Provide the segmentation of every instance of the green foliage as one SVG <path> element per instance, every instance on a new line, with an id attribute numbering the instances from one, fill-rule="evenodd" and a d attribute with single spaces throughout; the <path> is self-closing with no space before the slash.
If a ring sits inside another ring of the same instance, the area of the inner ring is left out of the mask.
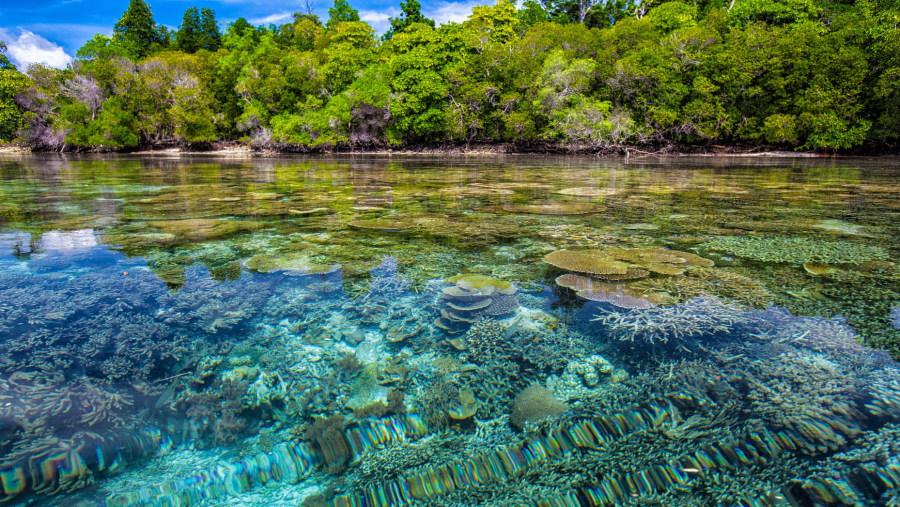
<path id="1" fill-rule="evenodd" d="M 201 25 L 199 10 L 195 7 L 190 7 L 185 11 L 181 25 L 175 35 L 176 47 L 182 51 L 189 53 L 193 53 L 200 49 L 202 42 Z"/>
<path id="2" fill-rule="evenodd" d="M 648 15 L 654 28 L 663 33 L 667 33 L 687 27 L 694 26 L 696 23 L 697 7 L 678 1 L 666 2 L 652 9 Z"/>
<path id="3" fill-rule="evenodd" d="M 527 0 L 522 5 L 517 14 L 520 26 L 527 28 L 540 23 L 551 21 L 551 15 L 541 4 L 533 0 Z"/>
<path id="4" fill-rule="evenodd" d="M 22 115 L 21 109 L 15 102 L 15 97 L 26 89 L 30 83 L 28 77 L 12 68 L 0 68 L 0 142 L 5 142 L 10 141 L 14 138 L 19 127 Z"/>
<path id="5" fill-rule="evenodd" d="M 509 0 L 498 0 L 494 6 L 475 6 L 467 21 L 468 25 L 488 38 L 492 42 L 505 42 L 516 36 L 519 22 L 515 5 Z"/>
<path id="6" fill-rule="evenodd" d="M 388 40 L 392 38 L 394 34 L 401 32 L 413 24 L 419 23 L 425 24 L 433 28 L 435 25 L 435 21 L 426 17 L 421 13 L 421 4 L 416 0 L 409 0 L 406 2 L 401 2 L 401 16 L 396 18 L 391 17 L 389 20 L 391 25 L 388 31 L 384 34 L 383 39 Z"/>
<path id="7" fill-rule="evenodd" d="M 339 24 L 347 22 L 360 22 L 358 11 L 352 8 L 346 0 L 334 0 L 334 6 L 328 9 L 329 19 L 326 23 L 326 30 L 334 30 Z"/>
<path id="8" fill-rule="evenodd" d="M 167 30 L 155 23 L 146 2 L 133 0 L 110 38 L 97 34 L 78 51 L 79 62 L 63 72 L 39 66 L 26 78 L 4 73 L 2 135 L 8 140 L 18 128 L 33 146 L 58 150 L 63 144 L 117 146 L 240 138 L 311 145 L 447 142 L 524 142 L 605 149 L 627 144 L 770 144 L 822 151 L 849 150 L 864 146 L 888 146 L 900 140 L 900 11 L 892 0 L 792 0 L 610 1 L 526 1 L 518 11 L 510 0 L 475 8 L 466 22 L 435 25 L 422 15 L 418 0 L 405 1 L 381 42 L 345 0 L 337 0 L 324 27 L 315 15 L 295 13 L 290 24 L 257 28 L 241 17 L 220 34 L 212 10 L 189 8 L 170 48 Z"/>
<path id="9" fill-rule="evenodd" d="M 128 48 L 119 40 L 100 34 L 95 34 L 92 38 L 87 41 L 82 47 L 77 50 L 76 55 L 79 59 L 85 60 L 123 58 L 127 58 L 131 56 Z"/>
<path id="10" fill-rule="evenodd" d="M 4 41 L 0 41 L 0 70 L 15 70 L 16 68 L 14 64 L 9 60 L 6 54 L 8 50 L 7 46 Z"/>
<path id="11" fill-rule="evenodd" d="M 134 59 L 142 58 L 154 49 L 163 46 L 167 43 L 168 31 L 163 27 L 156 25 L 149 5 L 142 0 L 130 0 L 129 7 L 114 27 L 114 39 L 122 45 L 129 56 Z"/>
<path id="12" fill-rule="evenodd" d="M 731 24 L 742 25 L 750 22 L 759 21 L 771 24 L 783 24 L 796 23 L 815 19 L 822 13 L 822 9 L 812 0 L 736 0 L 728 15 Z"/>
<path id="13" fill-rule="evenodd" d="M 174 36 L 176 48 L 187 53 L 193 53 L 201 49 L 214 51 L 221 47 L 221 37 L 215 17 L 215 13 L 211 9 L 205 8 L 199 10 L 195 7 L 190 7 L 185 11 L 181 26 Z"/>

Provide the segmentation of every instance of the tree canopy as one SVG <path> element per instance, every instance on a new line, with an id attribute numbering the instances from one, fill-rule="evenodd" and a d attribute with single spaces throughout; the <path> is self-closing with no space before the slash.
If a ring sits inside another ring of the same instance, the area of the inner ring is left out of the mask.
<path id="1" fill-rule="evenodd" d="M 336 0 L 325 25 L 311 13 L 295 13 L 289 23 L 257 27 L 240 17 L 220 33 L 213 10 L 190 7 L 173 39 L 157 24 L 144 0 L 132 0 L 111 36 L 95 35 L 77 53 L 78 59 L 69 69 L 57 70 L 35 65 L 26 76 L 0 61 L 0 131 L 6 140 L 15 131 L 35 148 L 56 149 L 63 146 L 132 146 L 234 139 L 265 145 L 397 145 L 423 143 L 507 143 L 548 148 L 605 150 L 625 146 L 701 146 L 740 145 L 819 150 L 892 149 L 900 140 L 900 10 L 889 0 L 859 0 L 852 3 L 833 0 L 734 0 L 611 2 L 525 1 L 519 9 L 509 0 L 474 8 L 467 21 L 437 26 L 423 15 L 418 0 L 401 2 L 401 13 L 381 39 L 345 0 Z"/>

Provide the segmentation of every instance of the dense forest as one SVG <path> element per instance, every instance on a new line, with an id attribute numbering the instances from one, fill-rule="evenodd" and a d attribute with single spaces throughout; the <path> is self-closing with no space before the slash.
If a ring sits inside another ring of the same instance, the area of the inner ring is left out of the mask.
<path id="1" fill-rule="evenodd" d="M 221 31 L 212 9 L 189 7 L 177 32 L 158 25 L 144 0 L 132 0 L 110 36 L 96 35 L 77 51 L 77 60 L 63 71 L 35 64 L 22 73 L 0 52 L 0 140 L 15 140 L 37 150 L 124 149 L 169 146 L 206 147 L 221 141 L 241 141 L 258 148 L 291 150 L 504 144 L 523 149 L 614 151 L 626 146 L 651 149 L 714 148 L 724 146 L 758 146 L 828 151 L 893 151 L 900 140 L 900 10 L 895 0 L 696 0 L 692 1 L 570 0 L 525 1 L 520 9 L 508 0 L 474 8 L 466 22 L 437 25 L 423 15 L 417 0 L 408 0 L 380 38 L 345 0 L 336 0 L 325 23 L 312 13 L 295 13 L 291 23 L 256 27 L 241 17 Z"/>

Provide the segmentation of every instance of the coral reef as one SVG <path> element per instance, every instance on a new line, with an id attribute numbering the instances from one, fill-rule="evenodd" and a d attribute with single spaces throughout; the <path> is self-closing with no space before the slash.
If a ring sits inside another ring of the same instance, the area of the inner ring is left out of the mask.
<path id="1" fill-rule="evenodd" d="M 593 301 L 608 303 L 623 309 L 645 309 L 654 307 L 660 302 L 665 301 L 664 296 L 660 294 L 642 293 L 626 285 L 599 281 L 580 275 L 567 274 L 557 277 L 555 281 L 557 285 L 574 290 L 579 297 Z"/>
<path id="2" fill-rule="evenodd" d="M 785 263 L 801 265 L 808 262 L 843 265 L 857 265 L 868 261 L 889 259 L 889 253 L 881 247 L 843 241 L 835 242 L 808 238 L 792 237 L 767 237 L 729 236 L 715 238 L 701 245 L 705 249 L 723 252 L 740 257 L 757 261 L 771 263 Z"/>
<path id="3" fill-rule="evenodd" d="M 539 384 L 532 384 L 517 395 L 512 405 L 510 416 L 510 423 L 518 429 L 525 429 L 527 424 L 532 423 L 548 418 L 559 416 L 567 410 L 568 406 L 554 396 L 553 391 Z"/>
<path id="4" fill-rule="evenodd" d="M 441 302 L 443 307 L 440 311 L 440 316 L 435 323 L 438 328 L 451 333 L 461 332 L 468 324 L 472 324 L 485 317 L 505 315 L 514 312 L 519 305 L 514 295 L 517 291 L 517 287 L 508 281 L 475 274 L 463 274 L 452 277 L 446 281 L 454 285 L 442 289 Z"/>
<path id="5" fill-rule="evenodd" d="M 584 203 L 561 201 L 543 201 L 527 204 L 504 204 L 501 208 L 505 211 L 519 213 L 525 213 L 543 215 L 584 215 L 604 211 L 604 207 L 588 203 Z"/>
<path id="6" fill-rule="evenodd" d="M 547 387 L 552 390 L 555 396 L 564 401 L 569 401 L 587 397 L 592 389 L 596 388 L 601 381 L 611 378 L 614 371 L 613 365 L 606 359 L 599 355 L 592 355 L 583 359 L 573 360 L 566 365 L 564 372 L 560 376 L 552 375 L 547 378 Z"/>
<path id="7" fill-rule="evenodd" d="M 596 315 L 591 322 L 599 322 L 607 334 L 616 340 L 632 342 L 636 341 L 653 344 L 682 341 L 716 333 L 726 333 L 747 320 L 746 312 L 741 309 L 723 304 L 713 297 L 699 297 L 677 305 L 624 312 L 610 312 Z"/>

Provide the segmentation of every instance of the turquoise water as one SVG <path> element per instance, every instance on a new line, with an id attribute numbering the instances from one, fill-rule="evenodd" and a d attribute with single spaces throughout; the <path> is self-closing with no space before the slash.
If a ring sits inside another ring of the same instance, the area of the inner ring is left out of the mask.
<path id="1" fill-rule="evenodd" d="M 896 238 L 900 231 L 900 162 L 888 159 L 694 159 L 625 161 L 587 158 L 377 158 L 260 159 L 0 156 L 0 500 L 11 504 L 122 505 L 886 505 L 900 498 L 900 273 Z"/>

